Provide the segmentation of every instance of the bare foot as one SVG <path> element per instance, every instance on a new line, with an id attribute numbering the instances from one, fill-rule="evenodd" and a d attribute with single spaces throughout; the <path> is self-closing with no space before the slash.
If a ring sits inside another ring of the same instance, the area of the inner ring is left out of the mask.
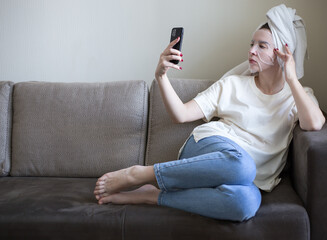
<path id="1" fill-rule="evenodd" d="M 100 194 L 99 204 L 104 204 L 108 203 L 119 204 L 157 204 L 157 200 L 160 192 L 161 191 L 154 186 L 150 184 L 147 184 L 135 190 L 126 192 L 122 192 L 113 194 L 103 193 L 105 194 Z"/>
<path id="2" fill-rule="evenodd" d="M 107 195 L 119 192 L 136 186 L 145 184 L 146 183 L 151 182 L 155 179 L 153 167 L 148 167 L 136 165 L 128 168 L 123 169 L 118 171 L 106 173 L 102 177 L 98 179 L 94 192 L 97 199 L 100 199 L 100 194 L 107 194 Z"/>

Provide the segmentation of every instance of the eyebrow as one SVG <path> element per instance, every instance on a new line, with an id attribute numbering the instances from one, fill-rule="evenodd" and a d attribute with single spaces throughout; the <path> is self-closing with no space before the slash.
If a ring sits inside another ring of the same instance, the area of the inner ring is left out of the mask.
<path id="1" fill-rule="evenodd" d="M 258 41 L 259 44 L 265 44 L 270 45 L 268 42 L 264 41 Z M 254 40 L 250 41 L 253 43 L 256 41 Z"/>

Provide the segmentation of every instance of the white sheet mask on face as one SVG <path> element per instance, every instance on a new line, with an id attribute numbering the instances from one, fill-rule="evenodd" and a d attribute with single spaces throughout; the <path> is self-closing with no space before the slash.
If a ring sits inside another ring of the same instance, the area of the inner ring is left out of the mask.
<path id="1" fill-rule="evenodd" d="M 253 56 L 255 56 L 258 58 L 257 61 L 260 71 L 262 71 L 262 65 L 265 64 L 271 66 L 273 66 L 275 61 L 274 62 L 274 57 L 270 56 L 269 53 L 270 52 L 273 50 L 274 46 L 274 44 L 266 41 L 256 41 L 252 40 L 251 45 L 251 51 L 250 49 L 249 55 L 252 55 L 252 53 L 256 53 L 257 54 Z M 251 72 L 254 73 L 254 70 L 250 68 Z"/>

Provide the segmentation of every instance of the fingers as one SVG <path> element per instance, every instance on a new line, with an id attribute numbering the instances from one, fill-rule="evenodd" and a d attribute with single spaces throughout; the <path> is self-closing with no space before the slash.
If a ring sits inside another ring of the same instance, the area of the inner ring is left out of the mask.
<path id="1" fill-rule="evenodd" d="M 180 51 L 173 48 L 174 45 L 180 41 L 180 38 L 176 38 L 178 39 L 173 40 L 162 53 L 160 56 L 158 65 L 157 66 L 155 73 L 157 79 L 166 74 L 169 68 L 173 68 L 178 70 L 182 70 L 182 68 L 177 65 L 170 62 L 172 60 L 177 60 L 183 62 L 182 56 L 184 55 L 180 52 Z M 102 180 L 104 179 L 99 179 Z"/>
<path id="2" fill-rule="evenodd" d="M 165 55 L 172 55 L 183 56 L 183 54 L 178 50 L 171 48 L 166 48 L 162 54 Z"/>
<path id="3" fill-rule="evenodd" d="M 180 37 L 177 38 L 171 42 L 163 52 L 162 54 L 165 55 L 177 55 L 182 57 L 184 55 L 178 50 L 173 48 L 174 45 L 180 41 Z"/>
<path id="4" fill-rule="evenodd" d="M 288 54 L 292 54 L 288 46 L 288 44 L 286 44 L 285 47 L 285 49 Z"/>
<path id="5" fill-rule="evenodd" d="M 170 55 L 163 57 L 166 58 L 164 59 L 168 61 L 173 60 L 177 60 L 183 62 L 183 60 L 181 56 L 173 55 Z"/>
<path id="6" fill-rule="evenodd" d="M 178 70 L 182 70 L 182 67 L 179 66 L 172 63 L 171 62 L 171 66 L 168 67 L 176 69 Z"/>
<path id="7" fill-rule="evenodd" d="M 180 41 L 180 37 L 177 38 L 171 42 L 169 44 L 166 49 L 165 49 L 163 53 L 166 53 L 166 55 L 171 54 L 181 55 L 182 56 L 181 52 L 173 48 L 174 45 Z"/>
<path id="8" fill-rule="evenodd" d="M 181 67 L 169 61 L 173 60 L 177 60 L 183 62 L 183 60 L 181 56 L 173 55 L 169 55 L 165 57 L 165 61 L 164 64 L 168 67 L 180 70 L 182 69 Z"/>
<path id="9" fill-rule="evenodd" d="M 287 55 L 292 55 L 292 53 L 289 48 L 288 45 L 289 44 L 285 44 L 284 49 L 285 47 L 285 53 L 281 52 L 278 48 L 275 48 L 274 51 L 278 56 L 282 58 L 286 56 Z"/>
<path id="10" fill-rule="evenodd" d="M 180 37 L 177 38 L 170 43 L 167 48 L 172 48 L 174 45 L 180 41 Z"/>
<path id="11" fill-rule="evenodd" d="M 285 57 L 286 54 L 282 52 L 277 48 L 276 49 L 275 47 L 274 52 L 277 56 L 281 58 Z"/>
<path id="12" fill-rule="evenodd" d="M 177 65 L 170 62 L 172 60 L 177 60 L 181 62 L 183 62 L 183 57 L 182 59 L 183 54 L 181 54 L 181 52 L 175 49 L 169 48 L 171 49 L 166 49 L 161 55 L 161 59 L 160 61 L 163 67 L 166 68 L 172 68 L 180 70 L 183 69 Z"/>
<path id="13" fill-rule="evenodd" d="M 164 68 L 173 68 L 178 70 L 182 70 L 183 69 L 179 66 L 170 62 L 171 61 L 165 61 L 162 63 Z"/>

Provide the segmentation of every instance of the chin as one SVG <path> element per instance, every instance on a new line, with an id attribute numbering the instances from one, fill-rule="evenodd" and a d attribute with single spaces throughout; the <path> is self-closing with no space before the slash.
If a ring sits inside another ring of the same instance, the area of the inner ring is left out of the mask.
<path id="1" fill-rule="evenodd" d="M 258 73 L 260 71 L 258 69 L 251 67 L 249 69 L 251 73 L 251 75 L 254 75 Z"/>

